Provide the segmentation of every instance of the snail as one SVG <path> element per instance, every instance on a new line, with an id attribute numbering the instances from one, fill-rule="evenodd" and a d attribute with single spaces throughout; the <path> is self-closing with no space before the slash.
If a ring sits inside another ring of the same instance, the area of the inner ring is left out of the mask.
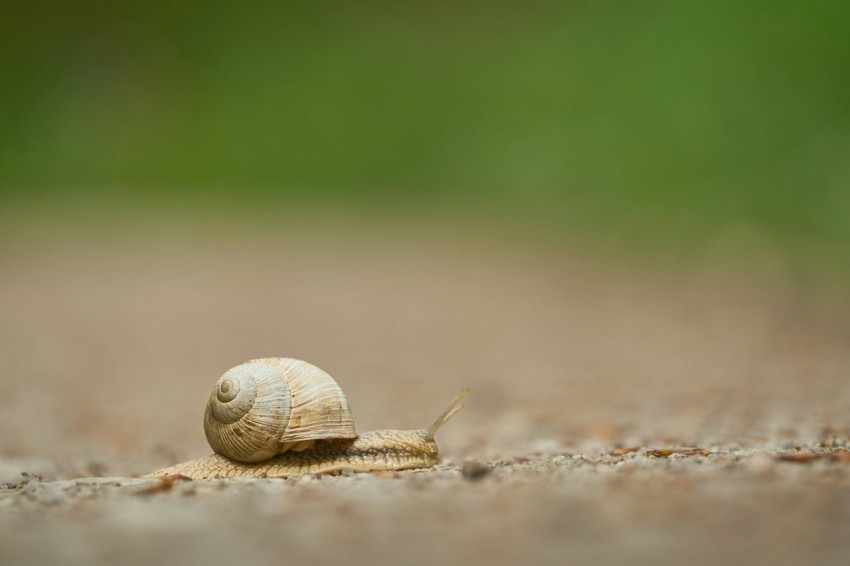
<path id="1" fill-rule="evenodd" d="M 155 477 L 178 475 L 196 479 L 249 477 L 260 478 L 285 477 L 309 473 L 332 473 L 350 469 L 356 472 L 429 468 L 439 463 L 437 445 L 434 439 L 435 432 L 464 407 L 459 403 L 469 390 L 464 388 L 430 427 L 420 430 L 381 430 L 357 434 L 346 397 L 334 379 L 321 369 L 304 361 L 288 358 L 263 358 L 249 361 L 230 369 L 221 376 L 212 391 L 205 410 L 204 422 L 206 437 L 215 454 L 159 470 L 148 475 Z"/>

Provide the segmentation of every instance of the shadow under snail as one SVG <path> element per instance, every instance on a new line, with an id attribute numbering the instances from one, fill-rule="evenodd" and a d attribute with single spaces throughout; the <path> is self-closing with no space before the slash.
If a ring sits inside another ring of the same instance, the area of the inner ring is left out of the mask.
<path id="1" fill-rule="evenodd" d="M 148 475 L 155 477 L 180 475 L 195 479 L 250 477 L 259 478 L 285 477 L 309 473 L 332 473 L 350 469 L 356 472 L 429 468 L 439 463 L 438 448 L 434 438 L 435 432 L 464 407 L 459 403 L 469 390 L 464 388 L 430 427 L 422 430 L 380 430 L 357 434 L 346 397 L 336 381 L 324 371 L 306 362 L 290 358 L 261 358 L 233 367 L 220 377 L 211 394 L 205 411 L 204 424 L 207 439 L 215 454 L 162 469 Z"/>

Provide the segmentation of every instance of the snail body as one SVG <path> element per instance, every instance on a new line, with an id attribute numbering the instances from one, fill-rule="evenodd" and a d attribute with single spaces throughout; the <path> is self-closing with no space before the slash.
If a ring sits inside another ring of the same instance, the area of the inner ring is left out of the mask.
<path id="1" fill-rule="evenodd" d="M 159 470 L 149 475 L 156 477 L 179 475 L 197 479 L 248 477 L 262 478 L 285 477 L 309 473 L 332 473 L 350 469 L 357 472 L 427 468 L 440 463 L 434 433 L 463 407 L 459 402 L 468 391 L 464 389 L 430 427 L 420 430 L 379 430 L 357 435 L 345 395 L 331 376 L 311 364 L 290 358 L 261 358 L 232 368 L 219 379 L 210 396 L 204 418 L 206 436 L 215 454 Z"/>

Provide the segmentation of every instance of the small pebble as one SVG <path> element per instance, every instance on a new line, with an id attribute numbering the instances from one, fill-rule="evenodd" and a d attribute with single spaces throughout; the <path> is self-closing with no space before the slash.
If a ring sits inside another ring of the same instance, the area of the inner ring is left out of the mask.
<path id="1" fill-rule="evenodd" d="M 822 455 L 820 454 L 805 450 L 799 450 L 795 452 L 781 454 L 776 457 L 780 460 L 786 462 L 803 463 L 808 463 L 820 459 Z"/>
<path id="2" fill-rule="evenodd" d="M 462 466 L 461 471 L 464 478 L 473 481 L 478 481 L 490 474 L 492 470 L 488 465 L 478 462 L 471 461 L 469 462 L 465 462 Z"/>
<path id="3" fill-rule="evenodd" d="M 21 475 L 23 479 L 23 483 L 27 484 L 32 483 L 37 483 L 41 481 L 41 479 L 38 475 L 27 472 L 22 472 Z"/>

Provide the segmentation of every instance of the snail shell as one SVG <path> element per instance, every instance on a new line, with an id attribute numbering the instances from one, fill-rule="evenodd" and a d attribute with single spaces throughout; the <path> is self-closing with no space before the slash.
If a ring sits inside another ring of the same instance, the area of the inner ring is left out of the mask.
<path id="1" fill-rule="evenodd" d="M 263 358 L 250 361 L 230 369 L 220 377 L 211 394 L 205 411 L 204 426 L 207 440 L 214 451 L 235 461 L 249 463 L 264 461 L 288 450 L 303 450 L 319 439 L 357 438 L 348 402 L 340 387 L 332 377 L 321 369 L 306 362 L 290 358 Z"/>

